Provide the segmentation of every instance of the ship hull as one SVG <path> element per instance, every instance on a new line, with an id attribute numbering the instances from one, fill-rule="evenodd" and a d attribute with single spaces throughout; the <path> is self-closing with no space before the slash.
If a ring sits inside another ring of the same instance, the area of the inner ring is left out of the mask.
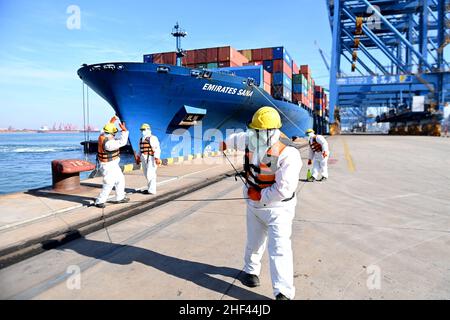
<path id="1" fill-rule="evenodd" d="M 130 133 L 130 142 L 134 150 L 137 150 L 140 133 L 139 128 L 143 122 L 151 125 L 153 134 L 157 136 L 161 142 L 162 158 L 169 158 L 193 155 L 218 150 L 219 142 L 232 132 L 245 129 L 254 112 L 259 108 L 266 105 L 275 107 L 281 114 L 283 125 L 282 131 L 289 137 L 303 137 L 305 131 L 313 125 L 312 115 L 306 110 L 295 104 L 276 100 L 260 88 L 246 83 L 246 79 L 213 71 L 208 78 L 192 75 L 190 68 L 168 66 L 169 72 L 158 72 L 159 65 L 148 63 L 111 63 L 83 67 L 78 72 L 81 79 L 93 90 L 101 96 L 110 104 L 122 121 L 125 121 Z M 200 114 L 201 120 L 186 124 L 184 120 L 189 116 L 190 109 Z"/>

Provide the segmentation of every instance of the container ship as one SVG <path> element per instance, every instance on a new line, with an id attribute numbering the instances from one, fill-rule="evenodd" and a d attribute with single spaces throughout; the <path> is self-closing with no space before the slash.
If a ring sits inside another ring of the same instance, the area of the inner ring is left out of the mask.
<path id="1" fill-rule="evenodd" d="M 110 104 L 122 121 L 126 122 L 130 135 L 130 142 L 134 150 L 138 150 L 140 134 L 139 129 L 142 123 L 149 123 L 152 128 L 152 133 L 160 139 L 163 158 L 174 158 L 201 154 L 218 150 L 219 142 L 231 132 L 245 129 L 254 112 L 262 106 L 272 106 L 279 111 L 283 123 L 282 132 L 289 138 L 304 137 L 306 129 L 314 126 L 321 131 L 325 130 L 326 118 L 326 95 L 319 89 L 320 96 L 314 97 L 315 87 L 310 68 L 306 65 L 298 66 L 284 47 L 237 50 L 230 46 L 209 48 L 183 51 L 180 47 L 178 38 L 185 33 L 179 30 L 178 24 L 173 35 L 177 36 L 177 51 L 161 53 L 145 54 L 142 62 L 104 63 L 84 66 L 77 71 L 82 81 Z M 316 101 L 321 112 L 315 110 Z"/>

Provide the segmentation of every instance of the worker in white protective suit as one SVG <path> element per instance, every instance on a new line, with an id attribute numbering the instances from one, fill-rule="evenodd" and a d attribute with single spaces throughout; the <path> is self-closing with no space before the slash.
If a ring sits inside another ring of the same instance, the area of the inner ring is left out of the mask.
<path id="1" fill-rule="evenodd" d="M 312 176 L 308 179 L 311 182 L 317 181 L 320 174 L 322 178 L 318 181 L 326 181 L 328 178 L 328 170 L 329 148 L 327 140 L 321 135 L 316 135 L 313 129 L 309 129 L 305 132 L 308 136 L 309 147 L 310 145 L 309 152 L 308 165 L 313 164 Z"/>
<path id="2" fill-rule="evenodd" d="M 125 203 L 129 201 L 125 194 L 125 178 L 119 165 L 120 159 L 120 151 L 119 149 L 127 144 L 129 133 L 126 128 L 125 123 L 120 123 L 119 125 L 122 131 L 119 138 L 115 137 L 118 131 L 114 123 L 118 119 L 114 116 L 107 125 L 105 125 L 98 139 L 98 153 L 97 157 L 99 162 L 100 170 L 103 176 L 103 185 L 102 190 L 95 202 L 95 207 L 104 208 L 112 189 L 115 188 L 116 194 L 114 203 Z"/>
<path id="3" fill-rule="evenodd" d="M 162 163 L 160 159 L 161 152 L 160 145 L 158 138 L 154 135 L 152 133 L 150 125 L 145 123 L 140 127 L 141 133 L 141 137 L 139 143 L 140 149 L 136 156 L 136 163 L 138 164 L 142 163 L 143 172 L 147 180 L 148 185 L 148 189 L 142 193 L 146 194 L 156 195 L 157 171 L 157 167 Z"/>
<path id="4" fill-rule="evenodd" d="M 226 150 L 227 146 L 241 150 L 245 150 L 244 165 L 244 176 L 246 184 L 244 188 L 244 196 L 247 200 L 247 241 L 244 260 L 245 264 L 243 277 L 240 279 L 245 286 L 255 287 L 260 285 L 259 277 L 261 270 L 261 261 L 267 241 L 270 260 L 270 268 L 274 295 L 277 300 L 285 300 L 294 299 L 295 293 L 293 270 L 293 256 L 291 244 L 292 225 L 297 201 L 296 194 L 302 163 L 300 153 L 295 148 L 283 144 L 280 140 L 281 119 L 279 113 L 273 107 L 262 107 L 254 115 L 247 132 L 231 134 L 221 146 L 221 150 Z"/>

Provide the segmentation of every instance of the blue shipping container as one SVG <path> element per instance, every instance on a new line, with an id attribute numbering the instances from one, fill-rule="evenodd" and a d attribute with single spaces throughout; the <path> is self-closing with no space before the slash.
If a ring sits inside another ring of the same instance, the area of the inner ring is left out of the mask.
<path id="1" fill-rule="evenodd" d="M 285 86 L 289 88 L 292 88 L 292 81 L 287 74 L 279 72 L 275 72 L 277 73 L 273 73 L 273 84 L 276 85 L 281 85 Z"/>
<path id="2" fill-rule="evenodd" d="M 153 63 L 153 54 L 146 54 L 148 55 L 144 55 L 144 63 Z"/>
<path id="3" fill-rule="evenodd" d="M 264 60 L 263 62 L 263 66 L 266 71 L 272 73 L 273 71 L 273 60 Z"/>
<path id="4" fill-rule="evenodd" d="M 288 88 L 284 88 L 283 95 L 283 97 L 285 100 L 292 101 L 292 94 L 291 90 L 287 89 Z"/>
<path id="5" fill-rule="evenodd" d="M 274 47 L 273 50 L 273 60 L 283 59 L 284 57 L 283 58 L 284 52 L 284 47 Z"/>
<path id="6" fill-rule="evenodd" d="M 303 86 L 300 84 L 295 84 L 294 82 L 293 87 L 293 93 L 302 93 L 303 91 Z"/>
<path id="7" fill-rule="evenodd" d="M 273 85 L 283 85 L 284 81 L 283 80 L 283 75 L 285 74 L 278 72 L 274 73 L 273 74 Z"/>
<path id="8" fill-rule="evenodd" d="M 289 55 L 284 47 L 274 47 L 273 50 L 273 58 L 274 60 L 279 59 L 283 59 L 292 69 L 292 65 L 293 61 L 290 55 Z"/>
<path id="9" fill-rule="evenodd" d="M 286 87 L 290 88 L 291 91 L 292 89 L 292 79 L 290 79 L 288 75 L 284 74 L 283 85 Z"/>

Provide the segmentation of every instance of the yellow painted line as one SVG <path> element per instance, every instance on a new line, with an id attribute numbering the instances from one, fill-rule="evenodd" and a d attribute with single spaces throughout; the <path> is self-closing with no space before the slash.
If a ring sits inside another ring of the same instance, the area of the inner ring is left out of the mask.
<path id="1" fill-rule="evenodd" d="M 184 160 L 184 156 L 179 156 L 178 158 L 178 162 L 183 162 Z"/>
<path id="2" fill-rule="evenodd" d="M 132 172 L 134 167 L 133 164 L 126 164 L 128 165 L 124 165 L 124 169 L 123 172 L 125 173 Z"/>
<path id="3" fill-rule="evenodd" d="M 188 156 L 187 160 L 191 160 L 194 159 L 194 155 L 188 155 Z"/>
<path id="4" fill-rule="evenodd" d="M 343 140 L 344 151 L 345 157 L 347 161 L 347 165 L 350 172 L 355 172 L 355 166 L 351 156 L 349 148 L 347 143 L 345 139 L 343 138 L 342 142 Z"/>
<path id="5" fill-rule="evenodd" d="M 168 166 L 169 165 L 174 163 L 174 159 L 172 158 L 168 158 L 167 161 Z"/>

